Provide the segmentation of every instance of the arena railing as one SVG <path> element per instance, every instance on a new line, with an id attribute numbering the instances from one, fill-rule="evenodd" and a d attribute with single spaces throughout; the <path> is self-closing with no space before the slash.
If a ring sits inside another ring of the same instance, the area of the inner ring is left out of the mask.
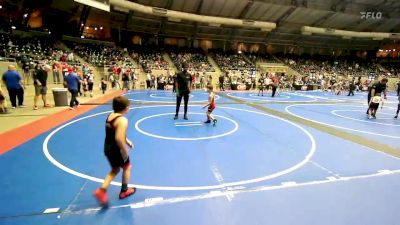
<path id="1" fill-rule="evenodd" d="M 14 58 L 4 57 L 0 57 L 0 62 L 16 62 L 18 61 Z"/>

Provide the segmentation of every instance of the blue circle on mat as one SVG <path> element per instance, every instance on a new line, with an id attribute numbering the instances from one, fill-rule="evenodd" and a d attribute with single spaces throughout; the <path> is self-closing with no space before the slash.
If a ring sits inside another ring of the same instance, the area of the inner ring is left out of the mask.
<path id="1" fill-rule="evenodd" d="M 157 139 L 142 134 L 135 129 L 134 124 L 142 118 L 157 114 L 172 113 L 174 106 L 163 106 L 151 107 L 147 106 L 131 110 L 126 116 L 129 120 L 128 138 L 132 140 L 135 146 L 130 155 L 133 168 L 131 181 L 135 184 L 158 186 L 187 187 L 197 187 L 217 185 L 228 183 L 240 182 L 244 180 L 253 180 L 273 174 L 280 176 L 290 172 L 281 173 L 310 157 L 310 138 L 304 131 L 285 121 L 254 111 L 222 107 L 216 109 L 216 114 L 236 120 L 240 127 L 236 132 L 220 138 L 194 141 L 180 141 Z M 49 152 L 58 162 L 72 170 L 101 179 L 109 172 L 110 167 L 103 153 L 104 131 L 104 122 L 108 113 L 91 115 L 79 121 L 69 124 L 53 135 L 48 144 Z M 142 126 L 159 133 L 181 135 L 189 133 L 194 136 L 199 131 L 187 129 L 181 129 L 173 131 L 174 127 L 164 131 L 167 125 L 175 123 L 172 117 L 160 117 L 156 120 L 150 120 Z M 219 133 L 230 130 L 234 125 L 227 121 L 222 120 L 216 127 L 204 127 L 203 136 L 207 132 L 214 132 Z M 192 121 L 203 121 L 206 116 L 196 115 L 190 115 Z M 199 107 L 190 107 L 190 112 L 204 113 L 204 110 Z M 119 176 L 116 181 L 121 181 Z"/>

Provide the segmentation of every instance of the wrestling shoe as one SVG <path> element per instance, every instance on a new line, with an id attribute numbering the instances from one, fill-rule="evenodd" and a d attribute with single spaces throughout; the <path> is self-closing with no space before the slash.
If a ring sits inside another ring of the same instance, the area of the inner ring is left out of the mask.
<path id="1" fill-rule="evenodd" d="M 136 192 L 136 188 L 128 188 L 126 191 L 122 192 L 120 192 L 119 197 L 119 199 L 123 199 L 128 197 L 132 195 Z"/>
<path id="2" fill-rule="evenodd" d="M 94 196 L 95 196 L 101 206 L 106 206 L 108 203 L 108 197 L 107 193 L 104 189 L 98 188 L 100 189 L 96 189 L 95 193 L 94 191 Z"/>

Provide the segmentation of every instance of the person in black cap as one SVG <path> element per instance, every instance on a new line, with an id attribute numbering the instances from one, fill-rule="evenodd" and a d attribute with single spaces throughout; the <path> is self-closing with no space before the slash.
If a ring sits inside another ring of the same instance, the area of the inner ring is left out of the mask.
<path id="1" fill-rule="evenodd" d="M 176 105 L 176 113 L 174 119 L 175 120 L 179 119 L 178 118 L 179 111 L 181 102 L 183 96 L 184 100 L 184 120 L 188 120 L 187 112 L 190 90 L 192 80 L 191 75 L 187 72 L 188 66 L 185 62 L 182 65 L 182 70 L 179 74 L 178 72 L 175 83 L 176 89 L 176 94 L 177 98 Z"/>

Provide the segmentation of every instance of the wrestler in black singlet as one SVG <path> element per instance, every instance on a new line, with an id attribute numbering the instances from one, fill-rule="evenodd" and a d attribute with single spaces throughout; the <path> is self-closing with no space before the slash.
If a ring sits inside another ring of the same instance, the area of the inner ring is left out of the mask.
<path id="1" fill-rule="evenodd" d="M 116 142 L 115 137 L 115 130 L 114 123 L 120 116 L 116 116 L 116 117 L 109 121 L 107 117 L 106 124 L 106 134 L 104 146 L 104 152 L 112 168 L 123 167 L 128 164 L 129 164 L 129 156 L 128 158 L 124 160 L 123 155 L 122 157 L 121 151 Z"/>

